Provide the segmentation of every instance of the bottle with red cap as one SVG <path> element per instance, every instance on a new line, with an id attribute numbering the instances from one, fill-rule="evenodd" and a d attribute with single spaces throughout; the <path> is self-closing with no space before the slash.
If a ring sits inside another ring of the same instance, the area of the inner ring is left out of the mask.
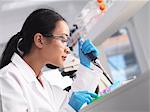
<path id="1" fill-rule="evenodd" d="M 106 7 L 104 0 L 97 0 L 97 1 L 99 5 L 99 9 L 103 12 L 105 12 L 107 8 Z"/>

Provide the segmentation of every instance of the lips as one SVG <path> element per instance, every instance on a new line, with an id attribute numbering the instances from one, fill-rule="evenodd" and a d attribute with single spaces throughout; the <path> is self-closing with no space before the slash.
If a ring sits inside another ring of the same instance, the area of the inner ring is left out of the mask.
<path id="1" fill-rule="evenodd" d="M 63 60 L 65 61 L 67 57 L 68 56 L 62 56 Z"/>

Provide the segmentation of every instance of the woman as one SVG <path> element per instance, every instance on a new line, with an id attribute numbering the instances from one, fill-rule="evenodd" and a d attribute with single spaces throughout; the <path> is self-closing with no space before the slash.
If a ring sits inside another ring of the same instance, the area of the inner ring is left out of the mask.
<path id="1" fill-rule="evenodd" d="M 78 71 L 78 75 L 77 79 L 73 83 L 71 91 L 68 93 L 55 86 L 52 86 L 48 81 L 42 74 L 41 69 L 47 64 L 51 64 L 59 67 L 63 66 L 69 52 L 69 47 L 68 49 L 67 44 L 69 33 L 69 29 L 66 20 L 60 15 L 56 12 L 52 10 L 48 9 L 38 9 L 31 13 L 27 18 L 20 32 L 19 32 L 10 39 L 3 53 L 0 65 L 1 70 L 0 71 L 0 108 L 1 112 L 52 112 L 77 111 L 81 108 L 84 103 L 90 103 L 93 98 L 97 97 L 97 94 L 92 93 L 96 88 L 98 81 L 98 77 L 95 72 L 86 67 L 86 65 L 80 67 Z M 91 92 L 83 91 L 77 91 L 79 90 L 87 90 Z M 85 78 L 90 74 L 90 79 Z M 83 69 L 87 71 L 83 74 Z M 95 47 L 89 43 L 93 48 Z M 91 80 L 91 83 L 88 82 Z M 89 41 L 85 42 L 88 43 Z"/>

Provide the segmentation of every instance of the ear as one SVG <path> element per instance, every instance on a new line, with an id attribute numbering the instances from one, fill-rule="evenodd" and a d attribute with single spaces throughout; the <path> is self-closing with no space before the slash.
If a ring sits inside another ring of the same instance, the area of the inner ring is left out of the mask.
<path id="1" fill-rule="evenodd" d="M 38 33 L 37 32 L 34 36 L 34 40 L 35 46 L 39 47 L 37 48 L 42 48 L 44 44 L 44 38 L 42 34 Z"/>

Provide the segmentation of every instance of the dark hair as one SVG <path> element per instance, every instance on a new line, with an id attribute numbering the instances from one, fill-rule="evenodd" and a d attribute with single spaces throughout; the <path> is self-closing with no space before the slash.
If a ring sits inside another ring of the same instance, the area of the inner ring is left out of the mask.
<path id="1" fill-rule="evenodd" d="M 61 15 L 54 11 L 49 9 L 38 9 L 34 11 L 29 15 L 24 23 L 22 28 L 20 32 L 19 32 L 15 35 L 9 40 L 3 53 L 2 56 L 0 64 L 0 68 L 2 68 L 11 62 L 11 58 L 14 52 L 15 52 L 21 56 L 22 56 L 20 52 L 23 52 L 23 55 L 26 55 L 30 50 L 32 46 L 33 42 L 33 38 L 36 33 L 40 33 L 44 35 L 45 34 L 53 33 L 53 29 L 54 30 L 56 26 L 56 22 L 60 21 L 61 20 L 66 21 Z"/>

